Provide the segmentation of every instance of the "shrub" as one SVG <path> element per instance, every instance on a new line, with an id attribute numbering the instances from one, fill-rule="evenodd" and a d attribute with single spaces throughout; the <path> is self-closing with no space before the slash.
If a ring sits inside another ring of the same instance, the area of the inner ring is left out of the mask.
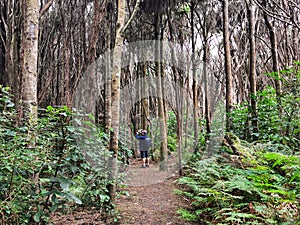
<path id="1" fill-rule="evenodd" d="M 299 157 L 286 155 L 276 152 L 259 151 L 251 155 L 251 159 L 246 159 L 247 155 L 240 156 L 225 154 L 223 156 L 215 155 L 210 158 L 195 162 L 190 168 L 190 172 L 188 176 L 180 178 L 178 182 L 189 187 L 189 191 L 178 191 L 176 192 L 190 198 L 195 210 L 189 213 L 197 217 L 199 222 L 205 222 L 209 224 L 291 224 L 295 221 L 299 221 L 300 180 L 299 176 L 300 172 L 300 161 Z M 254 156 L 256 163 L 251 164 L 247 163 L 252 160 Z"/>
<path id="2" fill-rule="evenodd" d="M 0 171 L 0 211 L 4 224 L 45 224 L 49 219 L 49 215 L 57 210 L 62 211 L 75 209 L 77 205 L 84 207 L 95 207 L 101 209 L 105 208 L 109 202 L 108 192 L 106 188 L 109 182 L 108 175 L 108 169 L 104 166 L 109 153 L 104 147 L 107 140 L 107 136 L 91 122 L 89 118 L 79 113 L 75 113 L 66 107 L 56 108 L 50 106 L 40 112 L 38 120 L 35 127 L 29 127 L 25 124 L 21 126 L 16 126 L 15 110 L 8 89 L 0 86 L 0 156 L 1 160 Z M 34 134 L 35 144 L 29 145 L 28 133 Z"/>

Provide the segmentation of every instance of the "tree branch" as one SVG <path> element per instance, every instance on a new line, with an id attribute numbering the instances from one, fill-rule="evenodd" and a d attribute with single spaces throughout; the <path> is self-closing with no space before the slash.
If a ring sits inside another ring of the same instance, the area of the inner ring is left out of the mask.
<path id="1" fill-rule="evenodd" d="M 132 14 L 128 21 L 127 22 L 121 30 L 121 31 L 122 36 L 129 25 L 132 21 L 136 14 L 139 8 L 141 0 L 137 0 Z"/>
<path id="2" fill-rule="evenodd" d="M 55 1 L 53 0 L 49 0 L 43 7 L 40 11 L 39 14 L 40 19 L 42 17 L 43 17 L 46 12 L 50 7 L 53 3 Z"/>

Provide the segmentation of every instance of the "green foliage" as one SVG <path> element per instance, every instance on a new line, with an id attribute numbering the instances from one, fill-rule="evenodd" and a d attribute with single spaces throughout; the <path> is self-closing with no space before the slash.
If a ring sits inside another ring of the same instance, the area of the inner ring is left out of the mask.
<path id="1" fill-rule="evenodd" d="M 194 210 L 190 212 L 181 212 L 183 217 L 192 218 L 196 216 L 197 220 L 209 224 L 265 224 L 269 225 L 282 224 L 299 224 L 300 220 L 300 160 L 299 155 L 300 107 L 299 103 L 300 97 L 300 62 L 296 62 L 294 66 L 280 72 L 267 74 L 275 79 L 282 82 L 282 93 L 278 94 L 274 88 L 267 87 L 259 92 L 256 97 L 257 101 L 259 132 L 254 134 L 250 119 L 251 115 L 249 104 L 245 102 L 235 108 L 231 115 L 235 134 L 231 133 L 225 134 L 224 145 L 218 155 L 214 155 L 210 158 L 199 160 L 199 158 L 194 159 L 194 163 L 190 164 L 188 176 L 179 178 L 178 182 L 189 187 L 189 191 L 177 191 L 177 193 L 184 195 L 192 202 Z M 251 141 L 251 135 L 257 136 L 259 140 L 254 143 L 249 143 L 245 141 L 241 141 L 238 137 Z"/>
<path id="2" fill-rule="evenodd" d="M 167 122 L 168 128 L 168 135 L 167 137 L 168 149 L 173 152 L 177 150 L 177 122 L 175 113 L 172 111 L 170 111 L 169 110 L 167 119 L 168 118 Z"/>
<path id="3" fill-rule="evenodd" d="M 168 145 L 168 149 L 172 152 L 176 151 L 177 149 L 177 139 L 175 135 L 171 135 L 173 136 L 168 136 L 167 139 Z"/>
<path id="4" fill-rule="evenodd" d="M 251 123 L 249 123 L 250 117 L 249 104 L 246 102 L 236 107 L 236 108 L 231 115 L 234 125 L 233 129 L 240 138 L 249 139 L 249 133 L 258 137 L 261 142 L 271 141 L 273 143 L 278 143 L 289 146 L 293 151 L 297 151 L 300 147 L 300 113 L 299 115 L 300 107 L 299 103 L 300 97 L 300 68 L 299 63 L 294 63 L 296 65 L 280 72 L 280 78 L 277 73 L 273 73 L 267 74 L 275 79 L 279 79 L 282 83 L 282 88 L 280 96 L 276 93 L 275 89 L 271 87 L 267 87 L 263 90 L 259 91 L 257 95 L 258 107 L 258 115 L 259 133 L 253 133 L 252 130 Z M 282 114 L 280 113 L 280 109 L 282 109 Z"/>
<path id="5" fill-rule="evenodd" d="M 0 169 L 0 213 L 5 224 L 45 224 L 49 219 L 49 215 L 58 210 L 62 211 L 75 209 L 77 205 L 84 207 L 91 207 L 104 208 L 109 202 L 109 197 L 106 188 L 109 182 L 108 175 L 109 170 L 103 166 L 110 155 L 104 148 L 108 137 L 92 123 L 91 119 L 79 113 L 74 113 L 66 107 L 56 108 L 50 106 L 41 112 L 36 127 L 29 129 L 26 124 L 16 126 L 15 109 L 7 88 L 0 87 L 0 156 L 1 160 Z M 33 138 L 28 138 L 29 131 L 31 136 L 35 137 L 34 147 L 28 143 Z"/>
<path id="6" fill-rule="evenodd" d="M 167 122 L 168 130 L 168 136 L 173 135 L 177 133 L 177 125 L 176 116 L 174 112 L 173 111 L 169 111 L 168 113 L 168 117 L 166 118 L 168 118 Z"/>
<path id="7" fill-rule="evenodd" d="M 178 13 L 190 13 L 191 11 L 191 7 L 189 3 L 184 2 L 181 6 L 177 9 Z"/>
<path id="8" fill-rule="evenodd" d="M 183 218 L 187 221 L 195 221 L 197 220 L 197 216 L 196 215 L 189 212 L 188 210 L 184 209 L 181 209 L 177 210 L 177 213 L 181 215 L 182 217 Z"/>
<path id="9" fill-rule="evenodd" d="M 252 154 L 250 159 L 246 159 L 247 154 L 238 157 L 229 155 L 215 155 L 211 158 L 199 160 L 193 163 L 189 168 L 189 175 L 181 178 L 177 181 L 189 187 L 189 191 L 178 191 L 176 192 L 190 198 L 194 207 L 193 211 L 188 213 L 197 217 L 198 221 L 205 222 L 208 224 L 291 224 L 295 221 L 299 221 L 300 179 L 299 180 L 300 164 L 299 157 L 284 155 L 280 153 L 272 152 L 260 151 Z M 256 164 L 243 163 L 253 160 L 253 156 Z"/>

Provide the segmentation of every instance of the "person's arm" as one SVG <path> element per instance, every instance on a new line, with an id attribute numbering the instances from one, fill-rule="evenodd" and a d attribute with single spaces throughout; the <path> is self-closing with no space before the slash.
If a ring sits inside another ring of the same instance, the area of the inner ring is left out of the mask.
<path id="1" fill-rule="evenodd" d="M 134 136 L 138 139 L 144 140 L 148 137 L 146 136 L 139 136 L 138 133 Z"/>

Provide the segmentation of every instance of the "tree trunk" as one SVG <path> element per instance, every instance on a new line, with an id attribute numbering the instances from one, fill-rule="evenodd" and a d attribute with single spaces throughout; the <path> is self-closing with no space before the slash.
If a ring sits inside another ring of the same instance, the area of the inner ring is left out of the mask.
<path id="1" fill-rule="evenodd" d="M 112 119 L 111 124 L 110 149 L 111 153 L 112 151 L 112 156 L 110 160 L 110 170 L 111 168 L 110 178 L 112 183 L 109 186 L 109 194 L 111 203 L 115 203 L 115 198 L 116 190 L 115 181 L 117 173 L 117 163 L 118 147 L 118 142 L 120 118 L 120 83 L 121 73 L 122 47 L 123 43 L 122 30 L 125 22 L 125 18 L 126 14 L 125 15 L 126 0 L 118 0 L 118 14 L 116 35 L 115 44 L 113 55 L 112 83 L 111 97 L 112 103 L 111 111 Z"/>
<path id="2" fill-rule="evenodd" d="M 163 171 L 167 170 L 167 133 L 165 120 L 164 103 L 163 96 L 162 69 L 163 64 L 162 59 L 161 51 L 163 47 L 161 42 L 160 41 L 160 32 L 161 16 L 160 14 L 156 14 L 155 21 L 155 30 L 156 44 L 155 48 L 156 60 L 155 65 L 156 63 L 156 75 L 157 79 L 156 83 L 157 87 L 158 114 L 160 125 L 159 123 L 160 131 L 160 163 L 160 170 Z"/>
<path id="3" fill-rule="evenodd" d="M 24 109 L 25 114 L 24 115 L 27 119 L 31 118 L 35 120 L 37 117 L 37 73 L 38 51 L 38 42 L 39 20 L 39 11 L 40 7 L 39 5 L 39 1 L 33 0 L 25 0 L 24 3 L 25 8 L 24 11 L 24 36 L 22 46 L 23 55 L 21 67 L 22 69 L 22 97 Z"/>
<path id="4" fill-rule="evenodd" d="M 253 140 L 257 140 L 258 136 L 258 124 L 257 103 L 257 96 L 256 81 L 257 77 L 256 72 L 256 52 L 255 31 L 255 22 L 256 24 L 255 17 L 255 6 L 253 0 L 250 0 L 248 8 L 249 25 L 250 53 L 249 51 L 250 65 L 249 75 L 250 89 L 250 98 L 251 112 L 252 132 L 252 136 Z"/>
<path id="5" fill-rule="evenodd" d="M 196 70 L 195 59 L 196 49 L 195 51 L 196 45 L 195 47 L 196 42 L 195 37 L 195 31 L 194 16 L 195 4 L 192 0 L 191 7 L 191 29 L 192 53 L 192 65 L 193 81 L 192 85 L 193 101 L 193 109 L 194 129 L 194 134 L 195 148 L 195 152 L 199 151 L 198 150 L 198 138 L 199 134 L 198 127 L 198 93 L 197 95 L 198 90 L 197 85 L 198 87 L 198 75 Z"/>
<path id="6" fill-rule="evenodd" d="M 229 25 L 228 4 L 228 0 L 224 0 L 223 3 L 223 40 L 224 44 L 225 60 L 225 64 L 226 84 L 226 130 L 231 132 L 232 128 L 232 119 L 230 113 L 231 115 L 232 109 L 232 100 L 233 96 L 232 89 L 232 80 L 231 59 L 230 48 L 229 29 Z"/>
<path id="7" fill-rule="evenodd" d="M 204 83 L 205 105 L 205 113 L 206 127 L 207 137 L 206 135 L 206 140 L 208 140 L 211 132 L 211 125 L 210 110 L 210 106 L 208 89 L 208 85 L 207 70 L 208 56 L 207 58 L 208 51 L 208 47 L 207 38 L 205 34 L 204 36 L 204 40 L 205 38 L 203 49 L 203 69 Z"/>
<path id="8" fill-rule="evenodd" d="M 182 143 L 183 125 L 182 118 L 184 118 L 184 104 L 183 104 L 186 99 L 182 99 L 183 79 L 180 75 L 179 68 L 175 67 L 177 66 L 172 66 L 172 69 L 174 78 L 175 100 L 176 106 L 176 110 L 175 115 L 176 113 L 177 133 L 177 145 L 178 163 L 179 175 L 183 177 L 183 171 L 182 152 Z M 173 25 L 170 19 L 170 15 L 168 15 L 168 22 L 170 33 L 170 41 L 174 43 L 175 40 L 173 32 Z M 174 52 L 174 48 L 171 48 L 171 61 L 175 63 L 179 58 L 175 51 Z"/>
<path id="9" fill-rule="evenodd" d="M 281 78 L 279 70 L 278 61 L 278 46 L 276 34 L 275 26 L 271 23 L 267 14 L 264 10 L 264 19 L 266 24 L 269 31 L 271 45 L 272 61 L 273 65 L 272 67 L 275 74 L 275 79 L 274 77 L 275 83 L 276 95 L 278 106 L 278 112 L 279 120 L 281 123 L 283 115 L 282 101 L 281 97 L 282 91 L 282 84 L 280 78 Z M 267 8 L 267 1 L 265 0 L 263 2 L 264 7 Z M 281 125 L 280 128 L 281 126 L 280 134 L 283 135 L 283 130 Z"/>
<path id="10" fill-rule="evenodd" d="M 147 67 L 146 62 L 143 62 L 142 66 L 143 80 L 143 86 L 142 90 L 143 90 L 142 94 L 143 98 L 142 103 L 142 112 L 143 118 L 142 125 L 143 129 L 144 129 L 148 130 L 149 124 L 149 100 L 147 91 L 149 90 L 148 85 L 147 80 L 148 82 L 147 75 Z"/>
<path id="11" fill-rule="evenodd" d="M 105 75 L 105 79 L 104 90 L 105 91 L 104 96 L 105 100 L 103 101 L 105 102 L 104 119 L 105 133 L 109 135 L 110 130 L 111 126 L 111 76 L 111 64 L 112 60 L 111 53 L 111 42 L 112 26 L 111 22 L 112 18 L 112 11 L 108 11 L 107 13 L 106 30 L 107 30 L 106 37 L 106 47 L 107 51 L 106 58 Z"/>

